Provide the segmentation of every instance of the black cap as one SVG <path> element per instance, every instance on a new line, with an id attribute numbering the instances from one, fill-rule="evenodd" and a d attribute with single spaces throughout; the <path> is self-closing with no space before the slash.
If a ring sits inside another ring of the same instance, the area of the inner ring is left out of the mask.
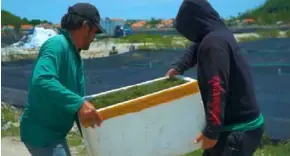
<path id="1" fill-rule="evenodd" d="M 68 14 L 76 15 L 81 17 L 87 19 L 93 23 L 99 30 L 97 33 L 105 33 L 106 31 L 101 27 L 100 22 L 100 15 L 96 7 L 93 5 L 89 3 L 78 3 L 68 8 Z"/>

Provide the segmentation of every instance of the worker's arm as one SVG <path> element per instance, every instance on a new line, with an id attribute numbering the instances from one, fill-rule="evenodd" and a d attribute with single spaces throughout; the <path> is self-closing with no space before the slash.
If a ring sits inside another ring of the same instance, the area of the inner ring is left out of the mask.
<path id="1" fill-rule="evenodd" d="M 217 140 L 219 136 L 224 119 L 224 111 L 227 99 L 228 90 L 229 90 L 228 86 L 229 74 L 229 54 L 227 50 L 220 46 L 215 44 L 211 45 L 207 45 L 206 47 L 202 47 L 200 53 L 199 59 L 200 63 L 199 69 L 201 74 L 202 74 L 200 78 L 208 84 L 202 87 L 206 88 L 207 91 L 205 104 L 206 104 L 205 110 L 207 123 L 205 128 L 203 132 L 204 136 L 212 140 Z"/>
<path id="2" fill-rule="evenodd" d="M 186 50 L 184 55 L 174 64 L 175 66 L 174 68 L 177 72 L 178 70 L 178 73 L 182 74 L 189 69 L 194 67 L 197 63 L 197 52 L 198 44 L 196 44 L 192 43 Z"/>
<path id="3" fill-rule="evenodd" d="M 60 43 L 57 45 L 51 41 L 43 46 L 40 51 L 38 59 L 36 63 L 33 75 L 33 84 L 41 94 L 47 98 L 47 99 L 52 100 L 52 104 L 56 104 L 59 109 L 63 109 L 72 114 L 78 113 L 77 112 L 84 102 L 84 99 L 80 96 L 64 87 L 59 81 L 59 77 L 58 76 L 60 72 L 60 64 L 62 49 Z"/>

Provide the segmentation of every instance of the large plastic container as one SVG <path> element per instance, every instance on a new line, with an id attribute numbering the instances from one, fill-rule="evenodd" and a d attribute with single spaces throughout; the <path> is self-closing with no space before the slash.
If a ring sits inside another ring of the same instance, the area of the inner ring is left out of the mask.
<path id="1" fill-rule="evenodd" d="M 82 127 L 83 137 L 88 150 L 89 156 L 177 156 L 185 154 L 200 148 L 200 144 L 194 144 L 193 141 L 205 126 L 205 114 L 198 86 L 197 81 L 188 77 L 177 76 L 181 79 L 189 81 L 187 83 L 157 92 L 131 100 L 127 101 L 111 106 L 97 110 L 104 119 L 104 121 L 101 127 L 91 128 L 86 128 Z M 98 94 L 85 97 L 88 100 L 97 96 L 129 88 L 134 86 L 125 87 Z M 143 85 L 166 78 L 166 77 L 156 79 L 135 85 Z"/>

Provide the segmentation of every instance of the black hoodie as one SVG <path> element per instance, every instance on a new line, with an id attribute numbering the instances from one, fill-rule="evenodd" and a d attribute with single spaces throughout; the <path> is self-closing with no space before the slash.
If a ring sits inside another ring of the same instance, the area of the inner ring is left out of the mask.
<path id="1" fill-rule="evenodd" d="M 223 127 L 241 123 L 249 122 L 256 119 L 260 114 L 255 97 L 253 85 L 249 66 L 242 56 L 241 56 L 239 47 L 233 35 L 224 24 L 218 14 L 206 0 L 184 0 L 178 12 L 175 23 L 175 26 L 178 32 L 196 44 L 191 45 L 185 54 L 180 60 L 175 68 L 178 71 L 182 74 L 187 70 L 197 65 L 197 69 L 198 83 L 200 88 L 201 94 L 205 109 L 207 124 L 203 132 L 205 136 L 211 139 L 218 139 L 220 133 Z"/>

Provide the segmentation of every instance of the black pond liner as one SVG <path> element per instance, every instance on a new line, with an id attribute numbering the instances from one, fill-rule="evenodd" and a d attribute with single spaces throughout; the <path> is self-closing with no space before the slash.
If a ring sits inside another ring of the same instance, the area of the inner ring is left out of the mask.
<path id="1" fill-rule="evenodd" d="M 249 42 L 240 44 L 243 54 L 251 66 L 251 70 L 253 77 L 257 98 L 266 119 L 268 125 L 280 125 L 283 123 L 279 120 L 270 120 L 274 117 L 280 117 L 286 120 L 290 120 L 289 109 L 290 111 L 290 102 L 289 98 L 290 92 L 290 73 L 290 44 L 290 38 L 284 39 L 271 39 Z M 179 59 L 184 53 L 182 49 L 172 50 L 169 49 L 160 51 L 138 51 L 116 55 L 109 57 L 90 59 L 84 60 L 86 79 L 86 90 L 88 95 L 102 92 L 142 82 L 162 76 L 166 73 L 173 63 Z M 26 96 L 29 84 L 30 74 L 33 68 L 35 60 L 21 60 L 10 62 L 2 62 L 2 87 L 1 94 L 2 101 L 6 101 L 19 107 L 24 107 Z M 290 138 L 290 124 L 283 124 L 283 129 L 272 128 L 268 126 L 267 132 L 275 138 Z M 196 79 L 196 69 L 190 69 L 185 75 Z"/>

